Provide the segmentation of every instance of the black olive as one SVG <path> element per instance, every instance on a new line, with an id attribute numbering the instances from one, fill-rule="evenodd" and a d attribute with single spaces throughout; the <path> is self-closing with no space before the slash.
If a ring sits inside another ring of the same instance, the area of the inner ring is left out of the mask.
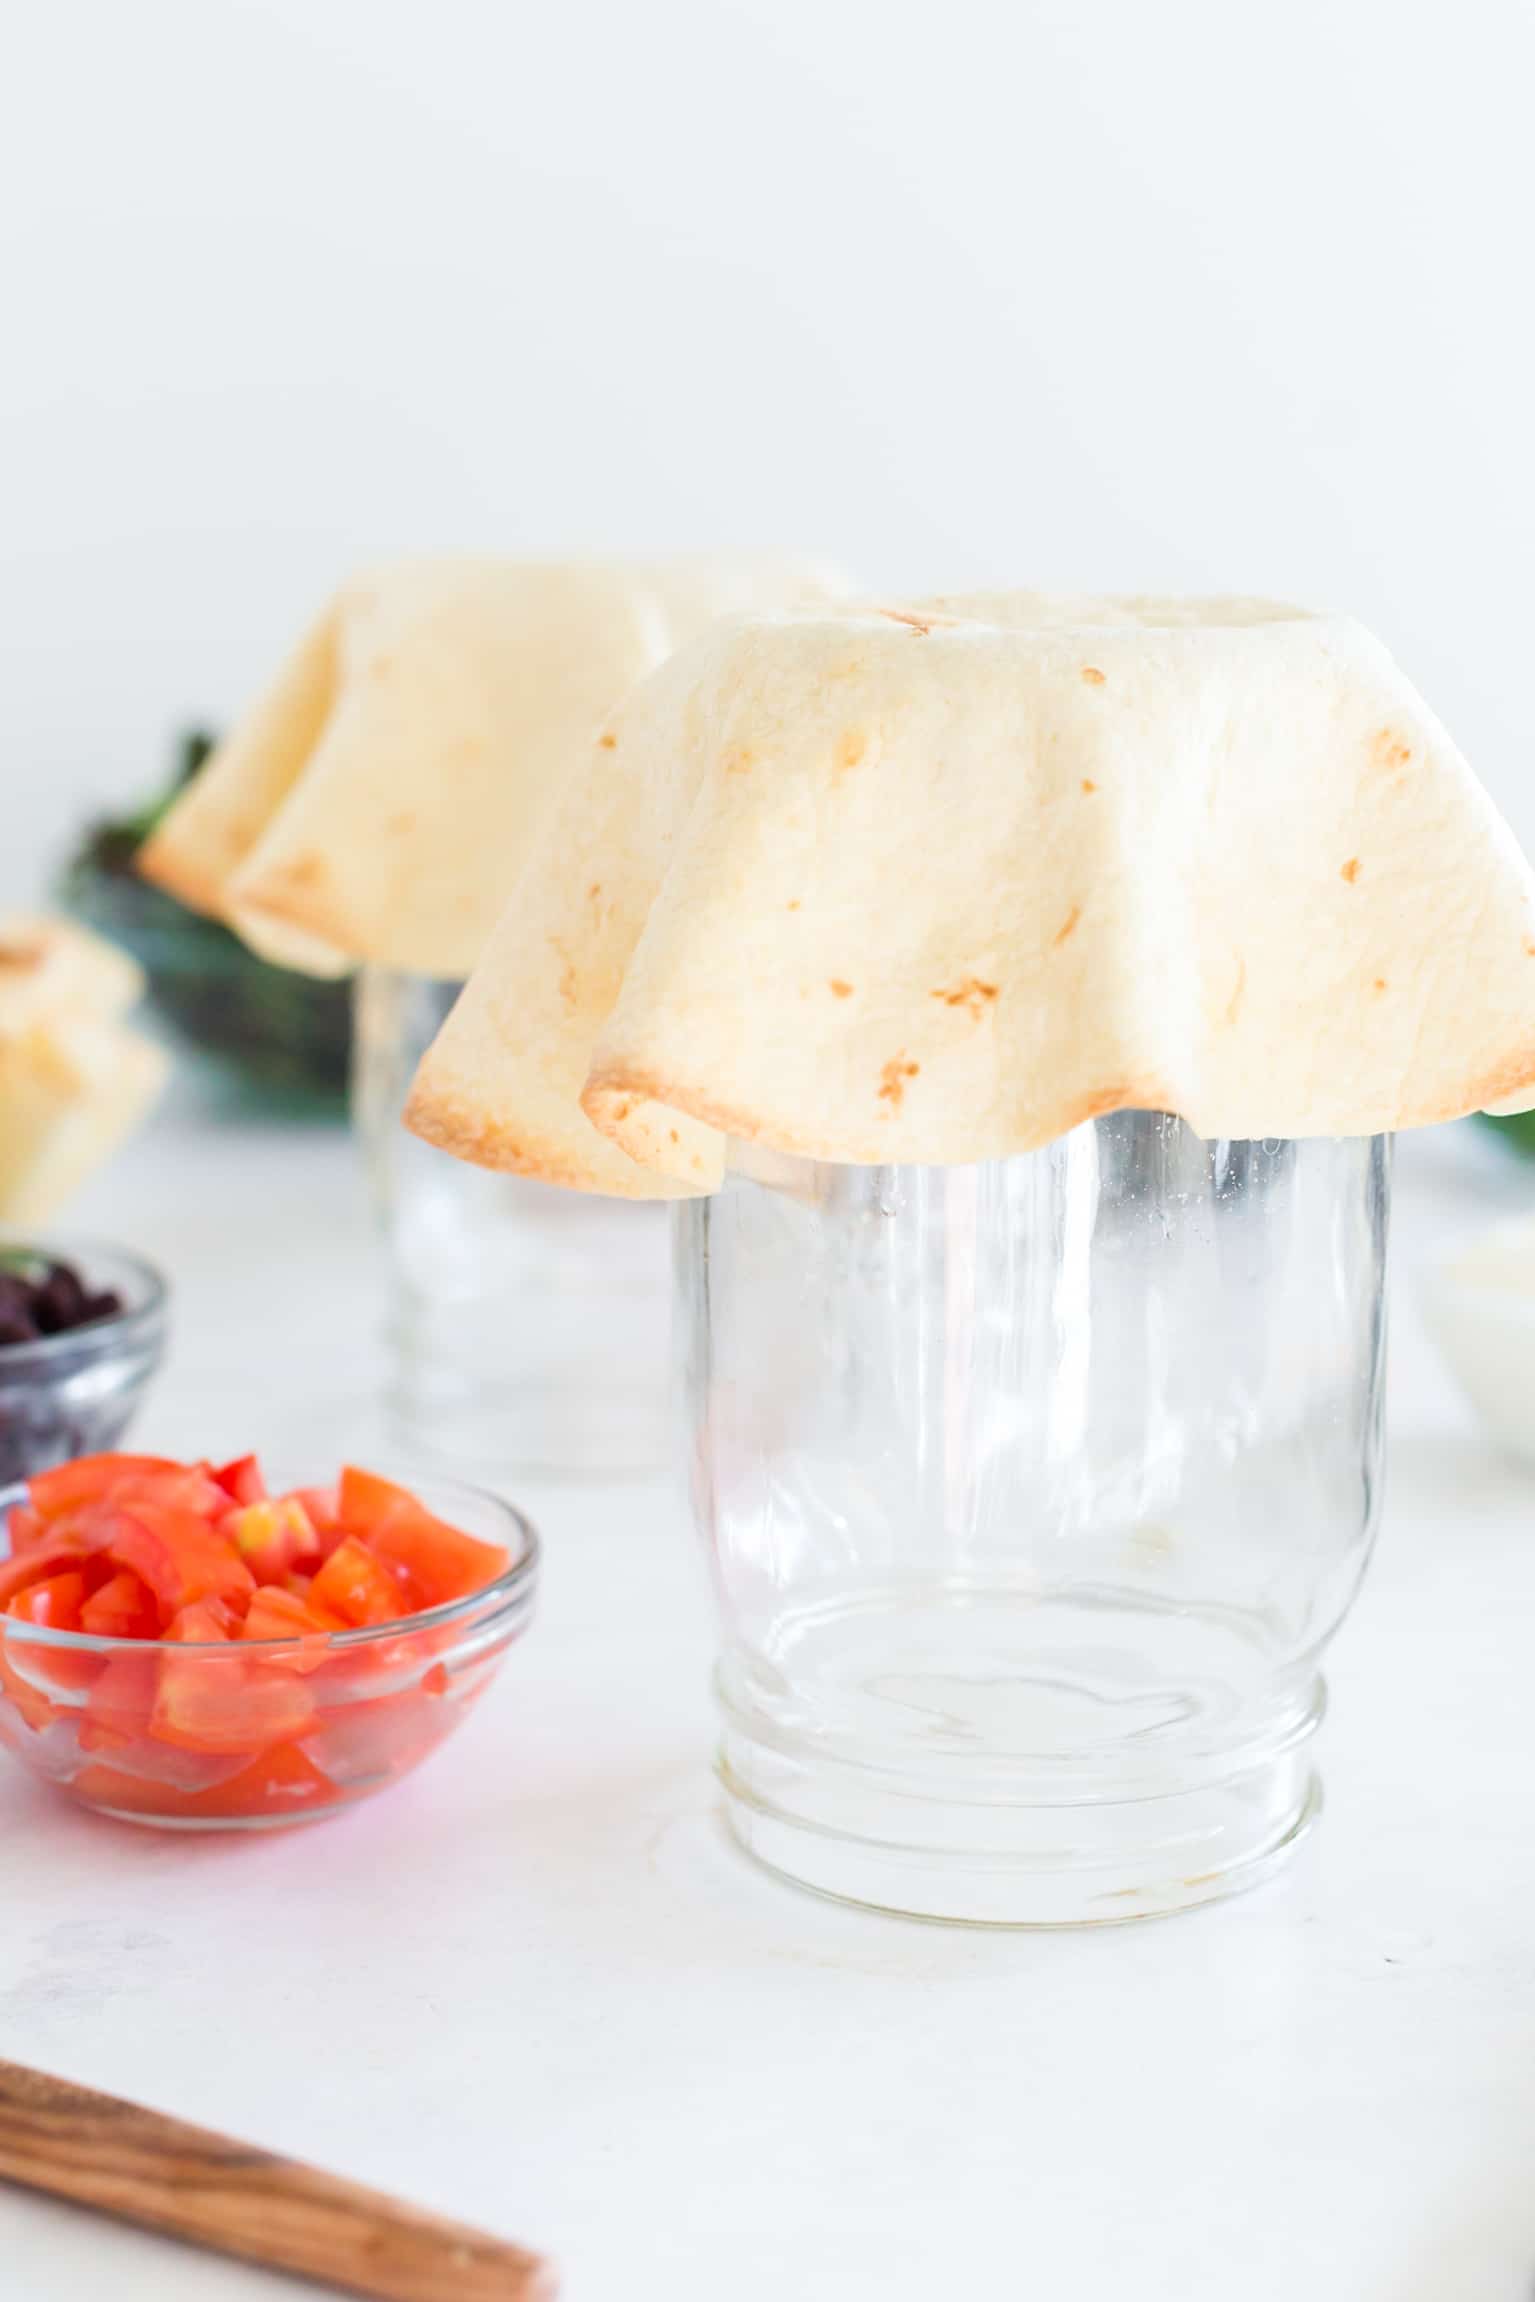
<path id="1" fill-rule="evenodd" d="M 32 1312 L 37 1325 L 47 1334 L 66 1331 L 80 1323 L 86 1299 L 86 1292 L 77 1273 L 66 1264 L 56 1263 L 50 1267 L 46 1280 L 34 1293 Z"/>
<path id="2" fill-rule="evenodd" d="M 0 1348 L 70 1331 L 87 1324 L 119 1316 L 124 1308 L 121 1296 L 112 1289 L 90 1290 L 72 1265 L 12 1253 L 0 1267 Z"/>

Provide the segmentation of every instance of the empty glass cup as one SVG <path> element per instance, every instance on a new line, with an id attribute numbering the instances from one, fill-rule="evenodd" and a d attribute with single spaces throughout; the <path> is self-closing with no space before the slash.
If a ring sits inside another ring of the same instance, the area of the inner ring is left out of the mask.
<path id="1" fill-rule="evenodd" d="M 490 1476 L 526 1471 L 619 1475 L 655 1471 L 669 1456 L 667 1344 L 669 1295 L 665 1208 L 582 1195 L 469 1166 L 407 1133 L 399 1120 L 417 1064 L 458 994 L 458 983 L 369 967 L 358 976 L 354 1007 L 353 1117 L 366 1160 L 385 1249 L 387 1286 L 385 1419 L 392 1442 L 411 1457 L 424 1454 Z"/>
<path id="2" fill-rule="evenodd" d="M 733 1148 L 734 1171 L 721 1195 L 676 1210 L 694 1492 L 723 1614 L 721 1770 L 734 1831 L 767 1864 L 826 1893 L 926 1916 L 1008 1923 L 1102 1922 L 1185 1907 L 1258 1881 L 1297 1844 L 1319 1808 L 1310 1741 L 1323 1713 L 1319 1655 L 1345 1615 L 1367 1561 L 1378 1507 L 1388 1140 L 1203 1141 L 1172 1117 L 1122 1112 L 1023 1157 L 959 1168 L 833 1166 Z"/>

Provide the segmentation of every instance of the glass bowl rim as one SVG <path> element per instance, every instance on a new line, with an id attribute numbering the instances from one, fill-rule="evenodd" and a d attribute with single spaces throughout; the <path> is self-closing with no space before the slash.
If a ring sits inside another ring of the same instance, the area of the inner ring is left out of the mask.
<path id="1" fill-rule="evenodd" d="M 25 1251 L 53 1261 L 76 1262 L 96 1256 L 112 1259 L 127 1270 L 142 1289 L 142 1299 L 112 1315 L 30 1341 L 0 1346 L 0 1385 L 12 1374 L 45 1373 L 63 1360 L 82 1355 L 99 1355 L 156 1327 L 164 1318 L 170 1295 L 170 1282 L 163 1272 L 146 1258 L 111 1241 L 85 1236 L 67 1239 L 0 1230 L 0 1252 Z"/>
<path id="2" fill-rule="evenodd" d="M 510 1522 L 517 1538 L 510 1566 L 490 1582 L 463 1597 L 378 1624 L 264 1640 L 186 1641 L 80 1632 L 47 1625 L 32 1625 L 0 1612 L 0 1647 L 9 1641 L 104 1657 L 121 1655 L 222 1657 L 232 1660 L 312 1653 L 321 1661 L 319 1641 L 325 1639 L 325 1653 L 351 1653 L 426 1629 L 448 1627 L 473 1615 L 490 1600 L 486 1620 L 509 1614 L 535 1590 L 542 1559 L 542 1540 L 532 1520 L 519 1507 L 495 1492 L 446 1475 L 422 1472 L 423 1479 L 492 1505 L 497 1515 Z M 0 1519 L 8 1539 L 8 1513 L 26 1500 L 27 1485 L 24 1480 L 0 1488 Z M 11 1556 L 7 1538 L 0 1559 Z"/>

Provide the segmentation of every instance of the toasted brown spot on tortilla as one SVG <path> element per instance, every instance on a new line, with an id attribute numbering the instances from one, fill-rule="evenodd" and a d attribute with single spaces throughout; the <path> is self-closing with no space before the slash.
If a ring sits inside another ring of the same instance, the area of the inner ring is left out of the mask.
<path id="1" fill-rule="evenodd" d="M 273 867 L 271 876 L 280 883 L 300 887 L 323 883 L 326 877 L 326 865 L 323 856 L 312 853 L 297 856 Z"/>
<path id="2" fill-rule="evenodd" d="M 1224 1024 L 1230 1025 L 1235 1023 L 1244 997 L 1247 983 L 1247 971 L 1245 959 L 1239 957 L 1235 982 L 1223 1015 Z"/>
<path id="3" fill-rule="evenodd" d="M 43 943 L 19 941 L 10 943 L 0 942 L 0 966 L 29 972 L 44 964 L 47 956 L 47 948 Z"/>
<path id="4" fill-rule="evenodd" d="M 1400 738 L 1388 725 L 1379 729 L 1371 740 L 1371 757 L 1376 766 L 1389 772 L 1395 772 L 1406 766 L 1412 757 L 1412 748 Z"/>
<path id="5" fill-rule="evenodd" d="M 1375 978 L 1373 984 L 1373 989 L 1377 994 L 1382 993 L 1387 989 L 1387 979 L 1383 978 Z"/>
<path id="6" fill-rule="evenodd" d="M 1082 781 L 1081 788 L 1084 794 L 1091 794 L 1096 792 L 1098 788 L 1096 782 L 1085 777 Z"/>
<path id="7" fill-rule="evenodd" d="M 1360 867 L 1359 857 L 1351 857 L 1341 868 L 1341 877 L 1351 885 L 1358 879 Z"/>
<path id="8" fill-rule="evenodd" d="M 801 907 L 801 899 L 793 899 L 787 904 L 786 909 L 790 911 L 798 911 Z"/>
<path id="9" fill-rule="evenodd" d="M 741 774 L 749 772 L 755 761 L 755 754 L 749 746 L 736 746 L 726 753 L 724 760 L 726 773 Z"/>
<path id="10" fill-rule="evenodd" d="M 868 752 L 868 737 L 857 730 L 848 730 L 840 737 L 836 751 L 836 766 L 839 771 L 849 770 L 862 762 Z"/>
<path id="11" fill-rule="evenodd" d="M 1096 686 L 1103 686 L 1106 682 L 1106 674 L 1096 666 L 1088 665 L 1081 668 L 1080 676 L 1084 683 Z"/>
<path id="12" fill-rule="evenodd" d="M 673 1129 L 669 1131 L 669 1140 L 674 1144 L 679 1143 L 679 1135 L 677 1130 Z"/>
<path id="13" fill-rule="evenodd" d="M 1082 915 L 1082 906 L 1078 904 L 1072 906 L 1065 920 L 1053 939 L 1053 946 L 1058 948 L 1074 933 Z"/>
<path id="14" fill-rule="evenodd" d="M 952 987 L 940 987 L 929 994 L 930 998 L 952 1007 L 964 1007 L 973 1019 L 978 1019 L 999 996 L 999 986 L 977 977 L 968 977 Z"/>
<path id="15" fill-rule="evenodd" d="M 879 609 L 879 613 L 888 619 L 908 627 L 921 636 L 929 635 L 933 627 L 932 621 L 924 619 L 912 613 L 889 609 Z"/>
<path id="16" fill-rule="evenodd" d="M 836 997 L 843 998 L 851 996 L 854 988 L 851 984 L 841 979 L 830 979 L 829 988 Z"/>
<path id="17" fill-rule="evenodd" d="M 903 1053 L 889 1060 L 882 1068 L 878 1097 L 887 1107 L 887 1115 L 900 1109 L 905 1093 L 905 1082 L 919 1074 L 920 1066 Z"/>
<path id="18" fill-rule="evenodd" d="M 1525 936 L 1523 946 L 1525 955 L 1535 957 L 1535 937 Z"/>
<path id="19" fill-rule="evenodd" d="M 616 747 L 618 737 L 611 731 L 604 731 L 599 737 L 598 741 L 601 748 L 612 750 Z"/>
<path id="20" fill-rule="evenodd" d="M 1157 1111 L 1167 1107 L 1168 1098 L 1157 1088 L 1127 1084 L 1105 1086 L 1087 1095 L 1070 1107 L 1068 1124 L 1075 1126 L 1092 1119 L 1126 1109 Z"/>
<path id="21" fill-rule="evenodd" d="M 587 891 L 588 900 L 594 903 L 600 899 L 602 892 L 602 886 L 600 882 L 592 882 Z"/>
<path id="22" fill-rule="evenodd" d="M 416 828 L 416 817 L 409 810 L 392 815 L 388 820 L 386 827 L 389 833 L 398 836 L 406 836 Z"/>

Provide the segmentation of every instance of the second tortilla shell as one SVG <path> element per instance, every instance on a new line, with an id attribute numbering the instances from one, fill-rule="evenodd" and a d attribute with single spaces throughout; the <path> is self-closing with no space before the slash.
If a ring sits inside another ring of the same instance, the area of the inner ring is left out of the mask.
<path id="1" fill-rule="evenodd" d="M 1090 1117 L 1129 1106 L 1173 1111 L 1209 1137 L 1377 1134 L 1535 1095 L 1535 881 L 1506 827 L 1448 736 L 1378 642 L 1356 624 L 1251 602 L 1064 601 L 1012 596 L 737 620 L 700 638 L 627 700 L 570 788 L 465 994 L 421 1068 L 408 1123 L 460 1155 L 592 1189 L 678 1195 L 718 1185 L 728 1136 L 807 1156 L 859 1163 L 962 1163 L 1028 1151 Z"/>
<path id="2" fill-rule="evenodd" d="M 265 958 L 314 974 L 338 974 L 363 961 L 451 978 L 468 975 L 502 907 L 545 808 L 612 703 L 716 615 L 823 594 L 835 580 L 808 563 L 745 555 L 646 564 L 408 559 L 363 572 L 342 588 L 253 709 L 223 743 L 141 853 L 140 868 L 186 902 L 225 919 Z"/>

